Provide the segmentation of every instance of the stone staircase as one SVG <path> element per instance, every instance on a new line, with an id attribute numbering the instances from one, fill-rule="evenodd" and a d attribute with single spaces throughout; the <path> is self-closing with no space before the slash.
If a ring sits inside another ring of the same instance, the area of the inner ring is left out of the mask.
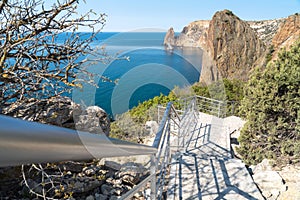
<path id="1" fill-rule="evenodd" d="M 188 129 L 183 147 L 177 153 L 173 155 L 172 160 L 170 174 L 170 180 L 168 186 L 167 199 L 172 200 L 195 199 L 207 200 L 214 199 L 229 199 L 235 200 L 246 199 L 250 200 L 255 199 L 264 199 L 257 187 L 254 183 L 248 171 L 243 163 L 239 160 L 232 158 L 230 148 L 230 137 L 227 125 L 225 123 L 224 119 L 202 113 L 200 113 L 196 124 L 192 130 Z"/>

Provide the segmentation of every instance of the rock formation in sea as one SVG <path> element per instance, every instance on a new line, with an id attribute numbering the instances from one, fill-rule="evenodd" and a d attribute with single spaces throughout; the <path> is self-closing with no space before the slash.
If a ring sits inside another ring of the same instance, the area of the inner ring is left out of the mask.
<path id="1" fill-rule="evenodd" d="M 183 28 L 182 32 L 176 38 L 175 36 L 173 28 L 170 28 L 167 33 L 165 37 L 164 44 L 168 43 L 173 46 L 188 47 L 198 47 L 202 45 L 201 42 L 204 40 L 199 39 L 205 35 L 207 30 L 208 30 L 210 21 L 208 20 L 198 20 L 200 21 L 196 21 L 192 22 Z"/>
<path id="2" fill-rule="evenodd" d="M 270 20 L 252 21 L 244 21 L 228 10 L 224 10 L 216 13 L 211 20 L 203 20 L 195 21 L 184 27 L 179 36 L 175 37 L 173 28 L 166 33 L 165 42 L 168 41 L 172 46 L 185 47 L 199 47 L 203 49 L 202 70 L 200 81 L 204 82 L 208 84 L 222 78 L 247 80 L 252 69 L 256 66 L 263 66 L 266 61 L 266 55 L 271 52 L 274 60 L 280 48 L 287 48 L 299 38 L 300 34 L 300 18 L 298 14 L 293 15 L 287 18 Z"/>
<path id="3" fill-rule="evenodd" d="M 175 37 L 175 33 L 173 28 L 171 27 L 168 31 L 166 35 L 165 36 L 164 40 L 164 44 L 167 49 L 172 49 L 173 47 L 174 45 L 175 47 L 175 39 L 176 41 Z"/>

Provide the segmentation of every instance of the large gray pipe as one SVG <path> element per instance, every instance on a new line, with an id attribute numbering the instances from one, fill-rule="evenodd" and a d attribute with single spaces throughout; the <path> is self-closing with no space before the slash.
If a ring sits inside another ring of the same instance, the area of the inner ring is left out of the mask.
<path id="1" fill-rule="evenodd" d="M 65 161 L 86 160 L 96 158 L 139 155 L 147 155 L 156 153 L 157 149 L 149 146 L 141 145 L 115 139 L 109 138 L 103 135 L 92 134 L 64 128 L 42 124 L 34 122 L 30 122 L 1 115 L 0 116 L 0 167 L 7 166 L 14 166 L 24 164 L 50 162 Z"/>

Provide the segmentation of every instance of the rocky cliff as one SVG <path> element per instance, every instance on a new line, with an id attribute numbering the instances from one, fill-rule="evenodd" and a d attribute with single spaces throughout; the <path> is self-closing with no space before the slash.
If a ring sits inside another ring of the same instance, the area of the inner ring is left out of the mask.
<path id="1" fill-rule="evenodd" d="M 272 44 L 275 52 L 272 56 L 276 57 L 278 51 L 282 48 L 286 48 L 288 49 L 291 45 L 295 43 L 295 41 L 299 39 L 300 37 L 300 15 L 298 14 L 294 14 L 296 15 L 292 15 L 287 18 L 283 20 L 280 27 L 272 39 Z"/>
<path id="2" fill-rule="evenodd" d="M 167 34 L 165 40 L 165 44 L 170 46 L 191 47 L 199 47 L 204 50 L 201 77 L 201 81 L 208 83 L 223 78 L 227 78 L 231 79 L 236 78 L 244 80 L 248 78 L 250 71 L 256 66 L 265 63 L 267 54 L 272 53 L 275 58 L 279 48 L 288 47 L 292 44 L 299 38 L 300 32 L 299 24 L 300 20 L 300 16 L 296 14 L 286 18 L 272 20 L 254 21 L 243 21 L 228 10 L 224 10 L 216 13 L 211 20 L 203 20 L 192 22 L 188 26 L 184 27 L 179 36 L 175 36 L 174 30 L 170 29 Z"/>
<path id="3" fill-rule="evenodd" d="M 202 47 L 207 51 L 207 56 L 211 58 L 202 58 L 205 60 L 209 59 L 213 61 L 203 63 L 200 81 L 207 83 L 224 78 L 235 78 L 244 80 L 247 79 L 249 73 L 255 64 L 261 62 L 260 58 L 264 56 L 266 49 L 265 45 L 258 37 L 258 36 L 248 23 L 243 21 L 236 16 L 229 10 L 225 10 L 216 13 L 210 22 L 209 28 L 207 31 L 207 36 L 203 38 L 204 42 Z"/>

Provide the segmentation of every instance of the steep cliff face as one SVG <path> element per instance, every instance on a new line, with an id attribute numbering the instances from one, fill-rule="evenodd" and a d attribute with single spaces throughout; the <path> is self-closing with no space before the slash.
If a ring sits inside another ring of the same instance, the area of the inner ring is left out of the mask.
<path id="1" fill-rule="evenodd" d="M 176 37 L 173 29 L 170 29 L 165 38 L 165 43 L 171 46 L 190 47 L 198 47 L 203 48 L 202 69 L 200 81 L 210 83 L 222 78 L 227 78 L 231 79 L 235 78 L 245 80 L 249 77 L 249 73 L 255 66 L 260 65 L 266 62 L 266 55 L 271 52 L 274 60 L 277 56 L 277 54 L 281 48 L 289 48 L 300 36 L 300 15 L 296 14 L 286 18 L 270 20 L 254 21 L 244 21 L 240 19 L 227 9 L 216 13 L 211 20 L 203 20 L 195 21 L 184 27 L 180 35 Z"/>
<path id="2" fill-rule="evenodd" d="M 274 37 L 272 38 L 272 42 L 275 52 L 273 55 L 276 57 L 278 51 L 282 48 L 286 48 L 288 49 L 291 45 L 295 43 L 296 40 L 300 38 L 300 16 L 299 14 L 295 14 L 290 16 L 283 21 L 279 29 L 276 33 Z"/>
<path id="3" fill-rule="evenodd" d="M 207 42 L 202 42 L 202 44 L 207 44 L 202 46 L 207 52 L 207 56 L 211 58 L 203 58 L 205 60 L 210 59 L 212 62 L 204 62 L 202 66 L 202 71 L 200 81 L 208 83 L 223 78 L 236 78 L 244 80 L 248 78 L 248 75 L 254 65 L 260 62 L 265 53 L 266 48 L 263 42 L 258 37 L 256 33 L 247 22 L 242 21 L 229 10 L 225 10 L 216 13 L 210 22 L 208 31 L 207 32 L 207 37 L 202 38 Z"/>

